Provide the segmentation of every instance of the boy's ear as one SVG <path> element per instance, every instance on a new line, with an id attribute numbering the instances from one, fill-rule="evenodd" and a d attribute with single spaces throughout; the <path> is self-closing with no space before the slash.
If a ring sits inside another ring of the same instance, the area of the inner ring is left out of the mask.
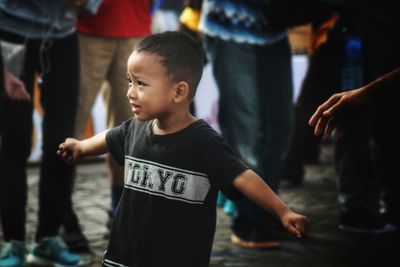
<path id="1" fill-rule="evenodd" d="M 187 82 L 181 81 L 176 85 L 174 93 L 174 99 L 175 103 L 179 103 L 183 101 L 184 99 L 189 98 L 190 88 L 189 90 L 189 85 Z"/>

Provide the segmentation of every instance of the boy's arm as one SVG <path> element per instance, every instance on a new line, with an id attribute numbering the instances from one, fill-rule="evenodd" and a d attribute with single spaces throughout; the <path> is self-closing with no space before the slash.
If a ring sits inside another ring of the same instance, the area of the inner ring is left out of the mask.
<path id="1" fill-rule="evenodd" d="M 277 215 L 286 229 L 291 232 L 299 238 L 307 234 L 308 230 L 308 221 L 306 217 L 302 215 L 294 213 L 290 209 L 257 174 L 251 170 L 246 170 L 234 179 L 233 184 L 242 194 L 252 201 L 273 214 Z"/>
<path id="2" fill-rule="evenodd" d="M 92 156 L 104 154 L 108 152 L 108 147 L 106 141 L 106 134 L 108 130 L 105 130 L 94 136 L 88 139 L 82 140 L 82 155 L 85 156 Z"/>
<path id="3" fill-rule="evenodd" d="M 60 144 L 58 149 L 57 154 L 67 162 L 70 163 L 74 163 L 78 161 L 83 157 L 90 156 L 100 155 L 108 152 L 108 147 L 106 141 L 106 136 L 107 130 L 106 130 L 90 138 L 80 141 L 76 139 L 72 138 L 67 138 L 64 143 Z"/>

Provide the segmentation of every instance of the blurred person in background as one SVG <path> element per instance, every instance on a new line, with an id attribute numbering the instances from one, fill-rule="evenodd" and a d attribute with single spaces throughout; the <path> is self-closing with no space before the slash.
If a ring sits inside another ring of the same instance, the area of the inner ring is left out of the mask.
<path id="1" fill-rule="evenodd" d="M 152 33 L 160 33 L 166 31 L 176 31 L 179 27 L 179 16 L 184 6 L 183 0 L 155 0 L 153 4 L 152 13 Z"/>
<path id="2" fill-rule="evenodd" d="M 339 185 L 341 205 L 351 207 L 363 200 L 368 205 L 363 210 L 348 208 L 340 219 L 341 228 L 354 232 L 365 233 L 387 233 L 399 228 L 400 222 L 400 185 L 396 175 L 397 171 L 399 144 L 398 131 L 392 127 L 387 127 L 387 121 L 396 121 L 398 113 L 397 108 L 397 103 L 399 95 L 398 84 L 385 82 L 385 88 L 387 87 L 388 94 L 373 94 L 373 100 L 370 105 L 372 111 L 369 118 L 361 117 L 349 125 L 345 120 L 346 128 L 346 134 L 339 141 L 350 138 L 352 129 L 361 130 L 360 123 L 366 122 L 369 126 L 369 138 L 365 146 L 366 153 L 359 153 L 364 157 L 369 157 L 372 162 L 372 166 L 362 166 L 367 171 L 368 175 L 358 180 L 342 180 L 346 184 Z M 346 47 L 347 57 L 357 55 L 362 63 L 362 67 L 359 72 L 362 77 L 362 82 L 342 89 L 349 90 L 360 87 L 364 84 L 368 84 L 389 72 L 397 68 L 400 60 L 400 35 L 396 34 L 400 26 L 400 20 L 396 11 L 396 1 L 349 1 L 339 2 L 346 7 L 350 7 L 353 12 L 357 12 L 358 36 L 358 44 L 357 39 L 351 38 Z M 332 137 L 330 132 L 337 121 L 341 121 L 340 117 L 332 116 L 329 121 L 325 136 L 327 138 Z M 360 187 L 360 183 L 366 184 L 371 172 L 376 176 L 376 181 L 372 185 Z M 347 96 L 356 95 L 364 90 L 341 92 L 345 104 Z M 343 134 L 343 120 L 337 127 L 338 138 Z M 359 74 L 355 73 L 346 80 L 358 79 Z M 321 134 L 322 124 L 317 126 L 316 134 Z M 310 123 L 314 126 L 316 122 L 314 116 Z M 325 116 L 330 116 L 328 111 Z M 334 99 L 338 98 L 337 94 Z"/>
<path id="3" fill-rule="evenodd" d="M 68 209 L 72 207 L 71 186 L 73 175 L 73 167 L 68 165 L 58 158 L 55 152 L 60 141 L 73 134 L 78 96 L 79 80 L 79 50 L 75 27 L 77 13 L 79 9 L 92 13 L 96 11 L 99 1 L 95 0 L 33 1 L 6 1 L 0 2 L 0 38 L 9 42 L 24 44 L 26 51 L 20 78 L 23 82 L 30 97 L 28 101 L 15 100 L 3 94 L 1 98 L 2 113 L 7 114 L 2 120 L 2 143 L 0 153 L 0 210 L 4 239 L 1 248 L 0 267 L 24 266 L 28 254 L 28 261 L 33 264 L 46 265 L 77 266 L 84 263 L 83 258 L 70 252 L 58 235 L 59 228 Z M 36 73 L 39 74 L 40 101 L 44 110 L 43 127 L 43 151 L 40 167 L 38 224 L 33 249 L 28 253 L 26 242 L 26 227 L 27 178 L 26 171 L 27 160 L 31 150 L 33 99 L 32 95 L 36 80 Z"/>
<path id="4" fill-rule="evenodd" d="M 81 75 L 75 135 L 78 138 L 84 138 L 85 133 L 97 95 L 102 92 L 104 97 L 106 116 L 106 124 L 107 128 L 115 127 L 131 117 L 130 106 L 126 103 L 127 81 L 126 74 L 126 61 L 136 45 L 142 38 L 150 33 L 151 21 L 149 0 L 121 0 L 117 1 L 109 0 L 103 0 L 97 12 L 94 16 L 81 12 L 78 18 L 77 27 L 80 51 L 80 63 Z M 106 155 L 106 161 L 108 166 L 111 189 L 111 205 L 107 227 L 109 229 L 123 189 L 123 169 L 110 155 Z M 66 234 L 63 236 L 71 248 L 79 249 L 84 241 L 80 232 L 77 217 L 72 211 L 65 219 Z"/>
<path id="5" fill-rule="evenodd" d="M 223 136 L 240 156 L 242 160 L 264 178 L 274 191 L 278 191 L 283 152 L 289 140 L 292 126 L 292 90 L 291 53 L 286 29 L 275 29 L 267 22 L 262 1 L 244 1 L 208 0 L 203 2 L 201 13 L 200 27 L 208 60 L 212 65 L 213 72 L 219 91 L 219 108 L 218 117 Z M 232 232 L 231 241 L 235 244 L 248 248 L 276 248 L 280 245 L 272 231 L 272 225 L 277 225 L 275 217 L 260 208 L 244 197 L 235 204 L 237 213 L 232 219 Z"/>

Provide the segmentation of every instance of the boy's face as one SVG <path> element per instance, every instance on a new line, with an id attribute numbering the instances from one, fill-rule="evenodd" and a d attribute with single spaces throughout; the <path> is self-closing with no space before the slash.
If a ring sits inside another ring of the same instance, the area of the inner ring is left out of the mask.
<path id="1" fill-rule="evenodd" d="M 132 111 L 135 117 L 139 120 L 161 119 L 166 116 L 170 115 L 173 101 L 174 87 L 175 83 L 167 76 L 164 66 L 160 63 L 160 57 L 154 54 L 142 52 L 133 52 L 128 60 L 128 71 L 129 89 L 127 95 L 129 101 L 132 107 Z"/>

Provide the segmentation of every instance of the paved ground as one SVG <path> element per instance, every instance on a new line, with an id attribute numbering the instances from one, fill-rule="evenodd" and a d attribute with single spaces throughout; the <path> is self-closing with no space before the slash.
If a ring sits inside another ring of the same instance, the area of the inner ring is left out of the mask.
<path id="1" fill-rule="evenodd" d="M 330 266 L 334 267 L 351 266 L 399 266 L 399 260 L 395 257 L 398 251 L 398 236 L 391 235 L 383 236 L 355 236 L 342 233 L 337 228 L 337 217 L 336 186 L 335 177 L 332 167 L 332 150 L 329 145 L 323 148 L 320 165 L 307 166 L 305 184 L 300 188 L 282 188 L 280 195 L 293 209 L 306 215 L 311 220 L 312 226 L 309 238 L 301 241 L 293 239 L 284 240 L 279 250 L 255 251 L 241 249 L 229 243 L 229 218 L 222 210 L 218 211 L 217 228 L 210 267 L 237 266 L 257 267 L 262 266 Z M 100 266 L 101 259 L 107 242 L 105 224 L 107 217 L 106 211 L 109 206 L 109 190 L 105 165 L 101 162 L 78 165 L 78 175 L 74 202 L 85 233 L 89 240 L 94 253 L 91 266 Z M 29 178 L 28 237 L 31 241 L 36 223 L 38 171 L 36 167 L 32 167 L 28 170 Z"/>

